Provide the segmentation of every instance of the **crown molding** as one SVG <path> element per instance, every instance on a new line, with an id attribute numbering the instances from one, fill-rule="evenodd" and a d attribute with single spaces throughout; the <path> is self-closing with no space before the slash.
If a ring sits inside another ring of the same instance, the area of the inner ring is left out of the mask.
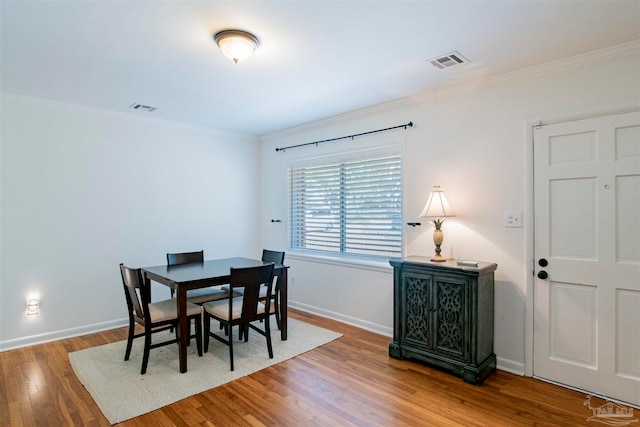
<path id="1" fill-rule="evenodd" d="M 630 42 L 546 63 L 487 78 L 442 88 L 438 90 L 413 96 L 415 102 L 446 99 L 450 97 L 508 85 L 516 83 L 529 81 L 588 66 L 607 62 L 626 57 L 640 55 L 640 39 Z"/>
<path id="2" fill-rule="evenodd" d="M 483 78 L 443 87 L 438 89 L 356 110 L 351 112 L 329 117 L 312 122 L 262 135 L 260 140 L 268 140 L 293 134 L 319 129 L 330 125 L 334 125 L 355 120 L 405 107 L 415 106 L 429 102 L 446 100 L 453 97 L 522 82 L 529 81 L 571 70 L 631 56 L 640 56 L 640 39 L 629 42 L 542 64 L 487 78 Z"/>
<path id="3" fill-rule="evenodd" d="M 40 98 L 33 97 L 7 92 L 0 92 L 0 98 L 20 103 L 44 106 L 59 111 L 81 113 L 97 116 L 116 118 L 133 122 L 144 123 L 184 131 L 199 132 L 218 137 L 249 139 L 253 141 L 258 141 L 257 135 L 237 133 L 175 121 L 160 118 L 150 117 L 142 117 L 131 113 L 102 109 Z"/>

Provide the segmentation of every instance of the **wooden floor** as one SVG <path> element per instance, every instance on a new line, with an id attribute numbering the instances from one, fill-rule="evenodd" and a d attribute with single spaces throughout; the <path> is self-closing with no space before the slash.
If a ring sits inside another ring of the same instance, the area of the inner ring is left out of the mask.
<path id="1" fill-rule="evenodd" d="M 323 318 L 292 310 L 291 317 L 343 333 L 344 337 L 309 352 L 243 378 L 122 423 L 118 426 L 434 426 L 564 426 L 593 425 L 585 420 L 592 414 L 583 404 L 586 395 L 540 381 L 499 371 L 493 374 L 480 386 L 473 386 L 450 374 L 415 362 L 394 360 L 388 357 L 389 338 Z M 66 353 L 125 339 L 126 329 L 109 331 L 0 353 L 0 426 L 109 426 L 108 422 L 73 372 Z"/>

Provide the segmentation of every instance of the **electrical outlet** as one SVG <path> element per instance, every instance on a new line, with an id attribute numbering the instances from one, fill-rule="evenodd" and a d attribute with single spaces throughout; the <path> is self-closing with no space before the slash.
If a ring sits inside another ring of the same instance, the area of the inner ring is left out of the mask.
<path id="1" fill-rule="evenodd" d="M 522 226 L 522 212 L 520 211 L 508 211 L 506 212 L 505 213 L 504 222 L 504 226 L 506 227 L 521 228 Z"/>

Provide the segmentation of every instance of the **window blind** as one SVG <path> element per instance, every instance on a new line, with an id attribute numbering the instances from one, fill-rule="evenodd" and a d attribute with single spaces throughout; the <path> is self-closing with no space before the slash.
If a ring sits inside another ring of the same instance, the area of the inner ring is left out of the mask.
<path id="1" fill-rule="evenodd" d="M 289 238 L 290 248 L 333 253 L 387 257 L 401 256 L 402 240 L 402 177 L 401 158 L 399 154 L 369 159 L 343 161 L 304 167 L 293 167 L 289 169 Z"/>

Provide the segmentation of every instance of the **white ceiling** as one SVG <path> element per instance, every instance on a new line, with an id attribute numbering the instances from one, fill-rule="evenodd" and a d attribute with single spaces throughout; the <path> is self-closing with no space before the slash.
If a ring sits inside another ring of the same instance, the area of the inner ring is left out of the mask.
<path id="1" fill-rule="evenodd" d="M 258 135 L 463 82 L 497 75 L 634 40 L 640 39 L 640 0 L 561 1 L 216 1 L 0 1 L 1 29 L 1 92 L 194 124 L 221 130 Z M 221 54 L 211 35 L 228 27 L 247 30 L 259 37 L 262 46 L 247 61 L 235 64 Z M 446 70 L 439 70 L 425 60 L 457 50 L 471 62 Z M 155 112 L 135 111 L 128 108 L 133 102 L 158 107 Z"/>

